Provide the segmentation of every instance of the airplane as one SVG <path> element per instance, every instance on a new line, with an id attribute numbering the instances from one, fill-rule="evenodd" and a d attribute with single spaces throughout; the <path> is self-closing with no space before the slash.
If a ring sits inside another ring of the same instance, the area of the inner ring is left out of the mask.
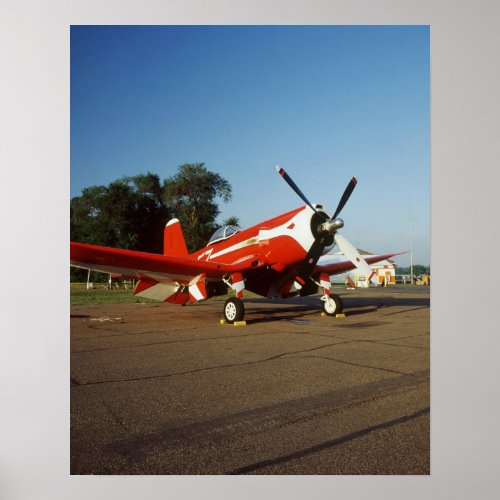
<path id="1" fill-rule="evenodd" d="M 245 229 L 229 225 L 215 231 L 206 246 L 193 253 L 188 252 L 179 219 L 174 218 L 167 223 L 164 230 L 164 255 L 79 243 L 70 241 L 70 266 L 109 273 L 114 276 L 137 280 L 133 295 L 181 305 L 197 302 L 219 295 L 225 295 L 230 288 L 236 295 L 225 300 L 223 311 L 225 321 L 231 324 L 243 321 L 245 310 L 242 299 L 246 290 L 267 298 L 283 298 L 315 294 L 322 290 L 323 311 L 330 316 L 341 314 L 343 303 L 339 295 L 331 292 L 330 276 L 358 268 L 375 284 L 375 274 L 369 265 L 392 257 L 399 254 L 374 255 L 364 259 L 350 242 L 338 232 L 345 224 L 338 216 L 350 197 L 357 183 L 355 176 L 350 180 L 332 216 L 320 205 L 311 203 L 283 168 L 278 165 L 276 170 L 298 196 L 304 201 L 305 205 Z M 337 244 L 344 257 L 322 264 L 320 259 Z"/>

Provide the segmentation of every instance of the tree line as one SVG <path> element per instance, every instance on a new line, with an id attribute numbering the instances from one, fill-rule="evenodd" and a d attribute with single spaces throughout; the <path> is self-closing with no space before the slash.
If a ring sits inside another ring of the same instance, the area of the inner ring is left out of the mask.
<path id="1" fill-rule="evenodd" d="M 232 188 L 228 181 L 219 174 L 209 171 L 203 163 L 186 164 L 178 167 L 177 174 L 162 181 L 158 175 L 150 172 L 129 177 L 123 177 L 105 186 L 94 186 L 83 189 L 81 195 L 72 198 L 70 204 L 70 235 L 71 241 L 163 254 L 163 233 L 165 225 L 170 219 L 176 217 L 181 222 L 188 250 L 192 252 L 204 246 L 217 227 L 229 224 L 238 225 L 238 217 L 232 216 L 218 224 L 216 220 L 220 213 L 217 198 L 227 203 L 232 197 Z M 430 267 L 416 264 L 413 268 L 414 275 L 430 274 Z M 84 280 L 85 271 L 71 269 L 71 280 Z M 409 268 L 396 266 L 396 274 L 410 274 Z"/>
<path id="2" fill-rule="evenodd" d="M 415 264 L 417 265 L 413 265 L 413 274 L 415 275 L 430 274 L 430 266 L 421 265 L 419 264 Z M 410 267 L 404 267 L 396 266 L 396 274 L 406 275 L 410 275 L 411 271 Z"/>
<path id="3" fill-rule="evenodd" d="M 232 197 L 232 188 L 228 181 L 219 174 L 209 171 L 203 163 L 180 165 L 175 175 L 162 181 L 158 175 L 150 172 L 130 177 L 123 177 L 105 186 L 94 186 L 83 189 L 81 195 L 72 198 L 70 204 L 70 235 L 71 241 L 156 253 L 163 253 L 163 232 L 166 222 L 175 216 L 181 222 L 188 249 L 191 252 L 203 247 L 217 227 L 228 224 L 238 225 L 238 218 L 233 216 L 218 224 L 216 220 L 220 212 L 216 199 L 228 202 Z M 72 278 L 81 278 L 82 273 L 72 269 Z"/>

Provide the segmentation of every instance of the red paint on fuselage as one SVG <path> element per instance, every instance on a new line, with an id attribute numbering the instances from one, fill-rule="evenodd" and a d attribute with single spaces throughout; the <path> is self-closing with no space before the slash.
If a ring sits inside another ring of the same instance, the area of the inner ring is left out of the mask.
<path id="1" fill-rule="evenodd" d="M 275 289 L 280 287 L 280 282 L 284 280 L 284 275 L 291 275 L 295 273 L 306 256 L 307 252 L 298 241 L 301 232 L 305 233 L 310 232 L 310 217 L 305 217 L 301 228 L 296 222 L 286 229 L 297 235 L 297 240 L 290 234 L 275 235 L 268 239 L 263 239 L 261 231 L 272 230 L 281 226 L 290 226 L 289 221 L 308 207 L 303 206 L 263 222 L 237 233 L 225 240 L 210 244 L 189 256 L 199 260 L 231 264 L 254 259 L 266 264 L 258 270 L 247 274 L 245 281 L 246 289 L 267 297 L 271 288 Z M 279 271 L 272 268 L 276 263 L 279 267 Z"/>
<path id="2" fill-rule="evenodd" d="M 267 240 L 262 240 L 259 236 L 261 231 L 274 229 L 285 224 L 307 207 L 301 207 L 241 231 L 225 240 L 210 244 L 191 254 L 190 258 L 206 261 L 210 261 L 228 264 L 233 264 L 251 256 L 259 256 L 265 259 L 265 263 L 271 266 L 277 262 L 284 263 L 285 267 L 299 261 L 302 261 L 307 253 L 297 241 L 291 235 L 280 235 Z"/>

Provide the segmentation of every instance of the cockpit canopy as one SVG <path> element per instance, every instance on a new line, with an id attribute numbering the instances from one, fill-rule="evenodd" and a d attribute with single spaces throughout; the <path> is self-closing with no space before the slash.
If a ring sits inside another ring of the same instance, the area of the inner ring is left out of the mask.
<path id="1" fill-rule="evenodd" d="M 231 225 L 227 225 L 219 228 L 213 234 L 210 239 L 208 243 L 209 245 L 226 239 L 241 231 L 241 229 L 235 226 Z"/>

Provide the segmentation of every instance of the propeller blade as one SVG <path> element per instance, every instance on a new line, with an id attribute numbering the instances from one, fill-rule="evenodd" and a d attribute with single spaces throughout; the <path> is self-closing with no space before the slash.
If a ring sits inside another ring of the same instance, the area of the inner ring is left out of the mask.
<path id="1" fill-rule="evenodd" d="M 308 253 L 295 279 L 295 286 L 298 290 L 302 288 L 313 271 L 317 263 L 323 252 L 325 245 L 324 238 L 320 238 L 315 240 Z"/>
<path id="2" fill-rule="evenodd" d="M 346 238 L 341 235 L 337 233 L 335 236 L 335 241 L 338 245 L 341 251 L 348 259 L 352 261 L 354 265 L 364 273 L 372 283 L 376 283 L 375 277 L 375 273 L 356 249 Z"/>
<path id="3" fill-rule="evenodd" d="M 339 214 L 345 205 L 352 193 L 357 183 L 357 181 L 356 177 L 352 177 L 352 178 L 348 184 L 340 200 L 336 210 L 333 216 L 332 215 L 332 220 L 336 218 Z"/>
<path id="4" fill-rule="evenodd" d="M 357 183 L 356 177 L 352 177 L 343 194 L 332 218 L 328 220 L 324 214 L 317 211 L 284 169 L 277 165 L 276 169 L 286 182 L 294 191 L 315 213 L 319 215 L 324 222 L 318 226 L 318 233 L 315 238 L 314 242 L 310 248 L 304 261 L 295 279 L 295 285 L 298 290 L 303 287 L 313 271 L 327 244 L 332 244 L 331 238 L 335 234 L 335 242 L 339 236 L 336 233 L 337 229 L 343 226 L 343 221 L 336 218 L 350 197 Z M 357 267 L 362 269 L 372 279 L 372 274 L 371 269 L 366 262 L 359 254 L 355 248 L 344 238 L 340 237 L 341 243 L 338 243 L 341 250 Z"/>
<path id="5" fill-rule="evenodd" d="M 278 165 L 276 165 L 276 169 L 278 172 L 288 184 L 301 199 L 316 213 L 324 220 L 326 220 L 323 214 L 319 213 L 313 206 L 295 183 L 291 178 L 286 172 L 285 170 Z"/>

